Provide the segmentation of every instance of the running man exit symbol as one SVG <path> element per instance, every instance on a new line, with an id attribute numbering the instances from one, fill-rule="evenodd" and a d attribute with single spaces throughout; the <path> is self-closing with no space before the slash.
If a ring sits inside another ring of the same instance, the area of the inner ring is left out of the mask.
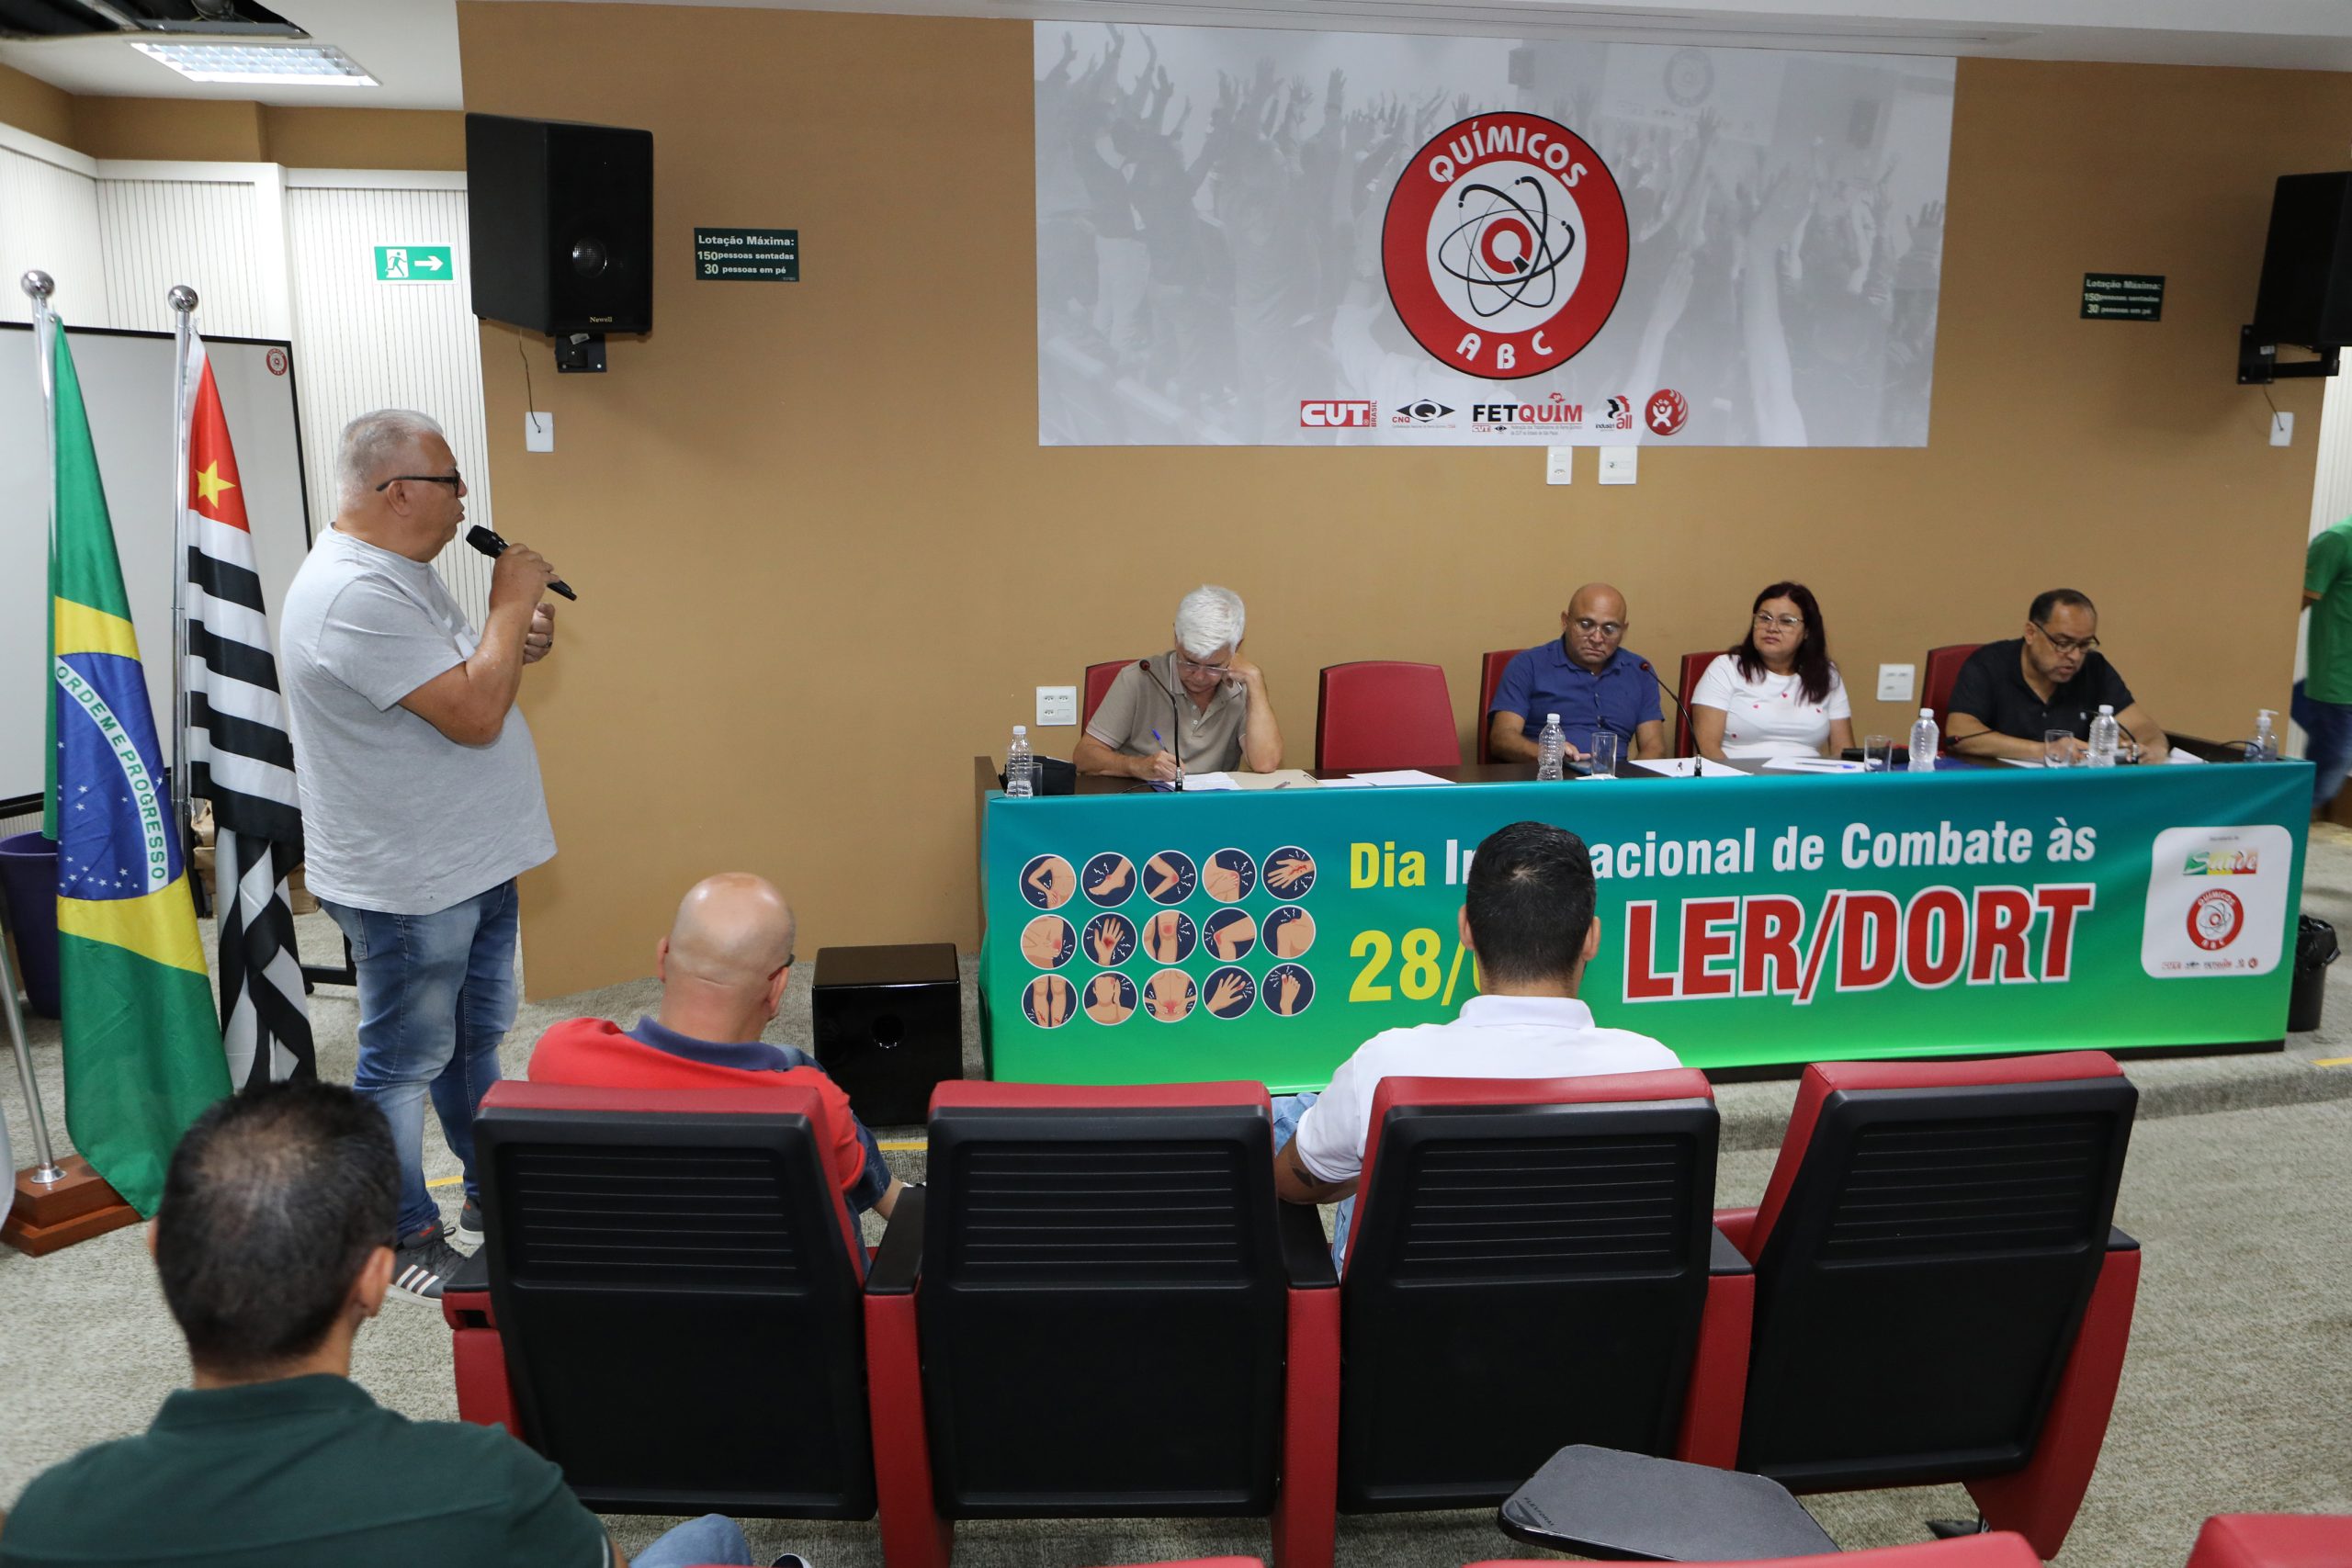
<path id="1" fill-rule="evenodd" d="M 449 281 L 453 276 L 452 247 L 446 245 L 379 245 L 374 248 L 377 281 L 414 283 Z"/>

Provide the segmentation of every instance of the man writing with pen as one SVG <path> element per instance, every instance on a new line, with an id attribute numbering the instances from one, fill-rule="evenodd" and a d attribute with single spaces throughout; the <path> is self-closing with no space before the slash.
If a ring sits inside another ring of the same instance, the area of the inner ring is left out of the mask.
<path id="1" fill-rule="evenodd" d="M 1239 655 L 1246 617 L 1242 599 L 1227 588 L 1204 585 L 1184 596 L 1177 610 L 1171 650 L 1121 670 L 1078 742 L 1073 760 L 1078 773 L 1130 777 L 1171 785 L 1187 773 L 1231 770 L 1240 766 L 1264 773 L 1281 766 L 1282 739 L 1261 671 Z"/>

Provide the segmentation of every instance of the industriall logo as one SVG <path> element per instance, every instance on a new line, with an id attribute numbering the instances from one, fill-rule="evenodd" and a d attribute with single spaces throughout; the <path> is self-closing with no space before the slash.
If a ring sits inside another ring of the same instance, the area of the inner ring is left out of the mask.
<path id="1" fill-rule="evenodd" d="M 1623 288 L 1630 248 L 1624 200 L 1610 170 L 1585 140 L 1553 120 L 1531 114 L 1505 112 L 1476 117 L 1442 130 L 1415 153 L 1389 197 L 1383 231 L 1383 267 L 1387 291 L 1401 322 L 1425 351 L 1455 369 L 1498 380 L 1521 379 L 1558 368 L 1588 345 L 1608 320 Z"/>

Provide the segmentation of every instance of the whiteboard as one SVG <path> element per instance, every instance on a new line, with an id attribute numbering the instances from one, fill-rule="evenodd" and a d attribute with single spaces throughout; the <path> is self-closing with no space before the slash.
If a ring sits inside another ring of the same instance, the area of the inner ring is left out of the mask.
<path id="1" fill-rule="evenodd" d="M 67 327 L 67 336 L 80 379 L 159 733 L 167 753 L 175 742 L 171 721 L 172 595 L 175 499 L 186 482 L 175 475 L 173 335 Z M 26 324 L 0 323 L 0 804 L 40 794 L 43 784 L 47 649 L 48 452 L 33 332 Z M 258 570 L 273 628 L 277 627 L 284 594 L 311 544 L 290 345 L 285 342 L 207 336 L 206 344 L 235 449 Z"/>

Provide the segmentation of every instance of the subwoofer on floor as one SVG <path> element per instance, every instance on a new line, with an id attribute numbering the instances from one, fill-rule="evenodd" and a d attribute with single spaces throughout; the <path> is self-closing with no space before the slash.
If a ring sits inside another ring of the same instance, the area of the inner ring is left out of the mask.
<path id="1" fill-rule="evenodd" d="M 961 1000 L 956 953 L 953 943 L 822 948 L 817 955 L 811 998 L 816 1053 L 820 1065 L 846 1093 L 857 1116 L 869 1126 L 910 1126 L 925 1122 L 933 1088 L 941 1080 L 962 1078 Z"/>

